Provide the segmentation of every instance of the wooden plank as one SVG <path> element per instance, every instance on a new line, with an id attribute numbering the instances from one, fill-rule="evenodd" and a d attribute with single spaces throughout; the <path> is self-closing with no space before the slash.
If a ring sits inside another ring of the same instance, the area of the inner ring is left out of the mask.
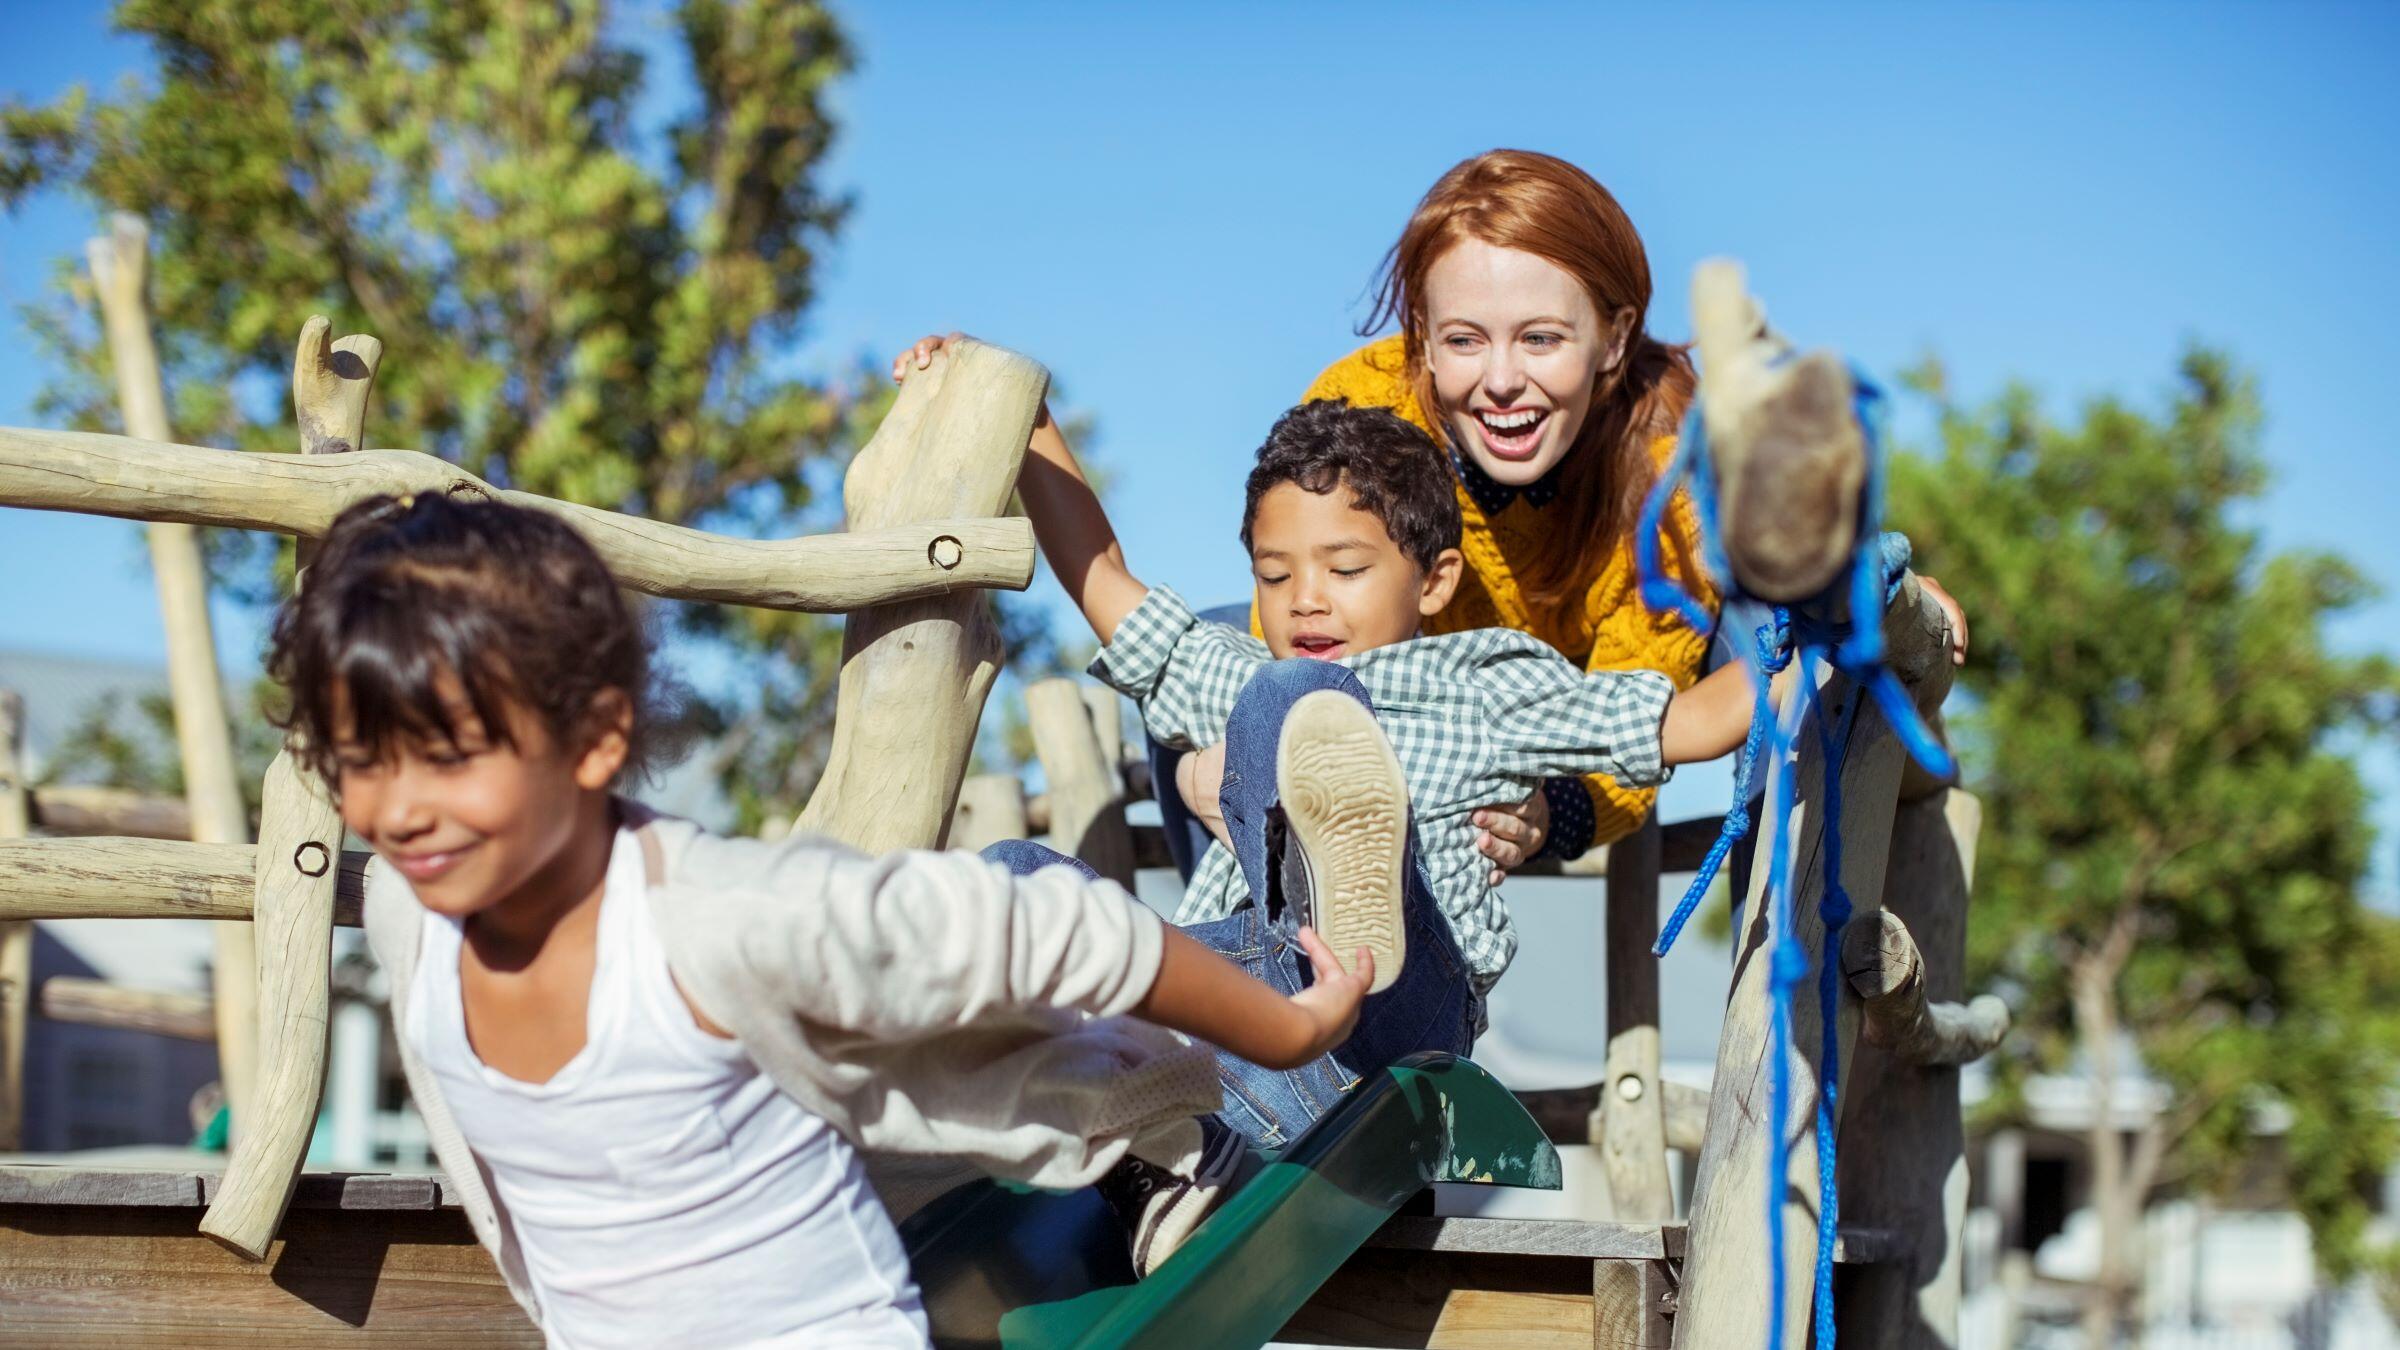
<path id="1" fill-rule="evenodd" d="M 196 918 L 250 920 L 254 906 L 256 849 L 248 844 L 201 844 L 133 839 L 0 840 L 0 919 L 96 918 Z M 365 851 L 345 851 L 340 859 L 335 900 L 335 924 L 357 927 L 368 869 L 381 866 Z"/>
<path id="2" fill-rule="evenodd" d="M 222 1171 L 203 1170 L 84 1167 L 70 1164 L 0 1163 L 0 1205 L 63 1204 L 144 1207 L 203 1207 L 222 1190 Z M 292 1209 L 422 1210 L 456 1206 L 456 1199 L 442 1176 L 313 1172 L 302 1175 L 291 1201 Z"/>
<path id="3" fill-rule="evenodd" d="M 216 1036 L 212 1000 L 205 995 L 135 989 L 87 978 L 59 976 L 43 981 L 38 994 L 39 1011 L 49 1020 L 73 1024 L 121 1029 L 212 1043 Z"/>
<path id="4" fill-rule="evenodd" d="M 1682 1226 L 1676 1224 L 1400 1215 L 1388 1220 L 1365 1244 L 1377 1249 L 1616 1260 L 1663 1260 L 1680 1251 L 1672 1237 Z"/>
<path id="5" fill-rule="evenodd" d="M 1772 868 L 1760 857 L 1737 936 L 1733 986 L 1716 1061 L 1709 1117 L 1691 1209 L 1692 1250 L 1674 1336 L 1678 1347 L 1757 1346 L 1767 1339 L 1767 1235 L 1762 1219 L 1773 1139 L 1769 977 L 1773 940 L 1763 892 Z M 1789 1173 L 1779 1179 L 1785 1265 L 1784 1350 L 1798 1350 L 1808 1335 L 1816 1253 L 1816 1147 L 1814 1127 L 1823 1038 L 1813 982 L 1793 1000 Z M 1841 751 L 1843 885 L 1859 909 L 1853 919 L 1871 919 L 1883 893 L 1889 840 L 1905 751 L 1877 709 L 1860 707 Z M 1826 937 L 1817 910 L 1823 892 L 1824 754 L 1813 718 L 1800 728 L 1798 765 L 1770 765 L 1769 801 L 1775 800 L 1778 775 L 1797 772 L 1798 801 L 1789 838 L 1794 933 L 1814 970 Z M 1950 682 L 1946 619 L 1912 577 L 1886 619 L 1891 667 L 1925 708 L 1938 705 Z M 1856 997 L 1841 986 L 1835 1034 L 1845 1065 L 1856 1041 Z M 1825 689 L 1821 716 L 1838 719 L 1846 702 L 1864 695 L 1838 676 Z"/>
<path id="6" fill-rule="evenodd" d="M 238 773 L 207 599 L 207 575 L 197 532 L 191 523 L 149 517 L 148 537 L 166 639 L 170 692 L 193 841 L 205 844 L 246 844 L 252 836 Z M 87 258 L 116 376 L 122 417 L 129 436 L 157 443 L 173 439 L 146 295 L 149 258 L 147 226 L 138 216 L 121 212 L 112 216 L 110 234 L 87 241 Z M 249 1109 L 256 1066 L 256 974 L 253 931 L 246 925 L 221 923 L 213 929 L 213 967 L 220 1084 L 233 1117 L 242 1119 Z M 203 451 L 218 461 L 243 461 L 252 457 Z"/>
<path id="7" fill-rule="evenodd" d="M 825 770 L 797 825 L 871 852 L 942 846 L 987 694 L 1003 657 L 990 600 L 977 593 L 959 593 L 867 608 L 862 600 L 849 601 L 832 741 Z M 926 370 L 912 372 L 886 418 L 845 474 L 844 500 L 852 529 L 903 528 L 932 517 L 994 517 L 1006 509 L 1048 381 L 1048 372 L 1029 358 L 964 338 L 943 347 Z M 983 520 L 980 525 L 1013 527 L 1031 544 L 1027 521 Z"/>
<path id="8" fill-rule="evenodd" d="M 1838 1174 L 1844 1215 L 1898 1231 L 1907 1250 L 1906 1259 L 1865 1271 L 1837 1285 L 1837 1314 L 1847 1340 L 1897 1350 L 1953 1350 L 1959 1339 L 1959 1305 L 1963 1292 L 1962 1238 L 1969 1183 L 1957 1068 L 1947 1063 L 1914 1063 L 1862 1037 L 1848 1090 L 1859 1109 L 1844 1114 Z M 1891 842 L 1884 903 L 1913 930 L 1923 996 L 1955 1000 L 1963 994 L 1967 915 L 1981 804 L 1969 793 L 1951 790 L 1899 806 Z"/>
<path id="9" fill-rule="evenodd" d="M 327 1346 L 539 1347 L 542 1338 L 515 1304 L 459 1212 L 335 1212 L 295 1210 L 264 1262 L 245 1262 L 197 1233 L 195 1208 L 64 1206 L 0 1206 L 0 1325 L 9 1344 L 51 1347 L 224 1347 L 230 1350 Z"/>
<path id="10" fill-rule="evenodd" d="M 1671 1335 L 1671 1317 L 1676 1304 L 1672 1271 L 1665 1261 L 1597 1261 L 1593 1266 L 1594 1346 L 1602 1350 L 1667 1350 Z"/>
<path id="11" fill-rule="evenodd" d="M 1430 1254 L 1368 1249 L 1344 1265 L 1277 1334 L 1277 1341 L 1316 1345 L 1432 1347 L 1445 1350 L 1591 1350 L 1594 1338 L 1591 1262 L 1577 1259 L 1442 1253 Z"/>
<path id="12" fill-rule="evenodd" d="M 1606 881 L 1606 1101 L 1589 1127 L 1590 1140 L 1601 1148 L 1611 1196 L 1611 1215 L 1621 1221 L 1663 1221 L 1673 1216 L 1672 1193 L 1666 1158 L 1664 1099 L 1660 1078 L 1660 1011 L 1659 960 L 1650 951 L 1657 937 L 1660 831 L 1653 816 L 1632 834 L 1610 845 Z"/>

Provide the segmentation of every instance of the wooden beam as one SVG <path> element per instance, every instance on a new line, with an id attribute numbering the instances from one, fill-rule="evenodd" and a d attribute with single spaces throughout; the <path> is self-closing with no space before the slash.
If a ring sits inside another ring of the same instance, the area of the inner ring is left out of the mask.
<path id="1" fill-rule="evenodd" d="M 238 774 L 207 600 L 207 577 L 195 523 L 162 514 L 144 513 L 165 631 L 170 689 L 193 840 L 205 844 L 250 843 L 250 824 Z M 112 216 L 110 233 L 87 243 L 87 257 L 114 367 L 127 436 L 150 442 L 171 441 L 166 395 L 147 304 L 148 231 L 140 217 L 121 212 Z M 213 931 L 220 1082 L 234 1120 L 245 1118 L 256 1071 L 256 967 L 251 928 L 222 924 Z M 191 451 L 211 467 L 245 462 L 250 458 L 221 451 Z M 0 484 L 19 476 L 0 466 Z M 137 483 L 127 494 L 138 503 L 143 494 Z M 130 485 L 110 483 L 121 493 Z"/>
<path id="2" fill-rule="evenodd" d="M 441 492 L 491 496 L 561 516 L 585 534 L 622 585 L 653 595 L 785 610 L 837 612 L 982 588 L 1024 589 L 1033 574 L 1034 546 L 1029 523 L 1021 519 L 936 516 L 869 526 L 854 518 L 849 532 L 776 540 L 744 540 L 493 487 L 455 465 L 418 451 L 383 449 L 328 455 L 240 454 L 138 438 L 0 427 L 0 505 L 319 537 L 348 505 L 372 495 Z"/>
<path id="3" fill-rule="evenodd" d="M 1764 892 L 1770 873 L 1768 840 L 1763 843 L 1735 943 L 1734 977 L 1715 1067 L 1710 1112 L 1691 1209 L 1692 1249 L 1675 1334 L 1678 1347 L 1757 1346 L 1767 1342 L 1767 1236 L 1762 1225 L 1773 1139 L 1769 974 L 1775 940 Z M 1783 1350 L 1799 1350 L 1809 1334 L 1816 1251 L 1817 1153 L 1814 1125 L 1824 1038 L 1814 984 L 1807 983 L 1793 1000 L 1788 1175 L 1771 1179 L 1781 1197 L 1784 1264 Z M 1842 885 L 1869 921 L 1882 893 L 1905 749 L 1872 703 L 1858 709 L 1840 753 Z M 1814 717 L 1800 727 L 1797 764 L 1771 764 L 1767 801 L 1776 801 L 1777 776 L 1796 772 L 1797 802 L 1788 839 L 1793 931 L 1812 969 L 1827 955 L 1818 907 L 1824 891 L 1825 758 Z M 1886 618 L 1891 669 L 1910 687 L 1919 707 L 1939 706 L 1951 679 L 1945 618 L 1912 576 Z M 1825 686 L 1819 716 L 1838 719 L 1849 701 L 1866 696 L 1842 676 Z M 1834 1035 L 1846 1065 L 1856 1036 L 1856 999 L 1841 998 Z"/>
<path id="4" fill-rule="evenodd" d="M 1594 1135 L 1593 1120 L 1608 1108 L 1608 1084 L 1595 1083 L 1575 1088 L 1520 1091 L 1513 1094 L 1555 1144 L 1587 1144 Z M 1662 1081 L 1660 1088 L 1664 1147 L 1698 1155 L 1709 1109 L 1710 1090 L 1671 1081 Z"/>
<path id="5" fill-rule="evenodd" d="M 1603 955 L 1607 1004 L 1606 1105 L 1590 1120 L 1590 1141 L 1601 1148 L 1611 1196 L 1611 1216 L 1621 1221 L 1663 1221 L 1672 1217 L 1673 1205 L 1666 1157 L 1664 1099 L 1660 1077 L 1660 1009 L 1659 960 L 1650 951 L 1658 932 L 1659 829 L 1654 816 L 1632 834 L 1610 845 L 1606 881 L 1606 935 Z"/>
<path id="6" fill-rule="evenodd" d="M 188 840 L 192 838 L 192 815 L 186 799 L 113 788 L 72 785 L 47 785 L 31 790 L 32 827 L 52 836 L 122 835 L 154 839 Z"/>
<path id="7" fill-rule="evenodd" d="M 181 1039 L 214 1043 L 216 1036 L 212 1000 L 205 995 L 136 989 L 81 977 L 55 976 L 40 984 L 37 1002 L 41 1016 L 56 1022 L 143 1032 Z"/>
<path id="8" fill-rule="evenodd" d="M 1003 657 L 991 603 L 979 593 L 957 593 L 865 608 L 869 600 L 849 599 L 834 727 L 826 768 L 797 826 L 872 852 L 942 846 L 987 694 Z M 963 338 L 936 353 L 927 369 L 911 372 L 887 417 L 845 473 L 844 501 L 853 530 L 928 528 L 917 522 L 968 517 L 995 531 L 1005 526 L 1028 543 L 1023 575 L 1030 577 L 1030 530 L 1025 520 L 981 520 L 1005 511 L 1049 378 L 1043 366 L 1008 350 Z"/>
<path id="9" fill-rule="evenodd" d="M 0 920 L 0 1152 L 22 1148 L 24 1050 L 30 994 L 32 928 L 30 922 Z M 0 689 L 0 840 L 21 838 L 30 829 L 31 815 L 24 751 L 24 711 L 21 697 L 14 690 Z"/>
<path id="10" fill-rule="evenodd" d="M 254 904 L 256 849 L 250 845 L 210 845 L 122 838 L 0 841 L 0 920 L 84 918 L 188 918 L 250 921 Z M 373 859 L 366 851 L 344 851 L 337 864 L 335 923 L 357 927 L 366 873 Z"/>
<path id="11" fill-rule="evenodd" d="M 1671 1319 L 1676 1307 L 1675 1281 L 1669 1265 L 1663 1261 L 1598 1261 L 1592 1266 L 1595 1330 L 1593 1345 L 1599 1350 L 1667 1350 L 1671 1336 Z"/>
<path id="12" fill-rule="evenodd" d="M 1838 1176 L 1844 1217 L 1896 1229 L 1908 1250 L 1905 1259 L 1857 1275 L 1837 1287 L 1837 1313 L 1845 1341 L 1900 1350 L 1954 1350 L 1959 1342 L 1959 1307 L 1963 1292 L 1962 1242 L 1969 1182 L 1957 1061 L 1912 1062 L 1876 1040 L 1869 1002 L 1869 1035 L 1862 1037 L 1844 1090 L 1856 1108 L 1844 1111 Z M 1906 954 L 1916 959 L 1909 973 L 1919 999 L 1955 1000 L 1963 994 L 1968 906 L 1981 810 L 1973 795 L 1954 789 L 1900 805 L 1893 832 L 1885 892 L 1886 916 L 1913 932 Z M 2011 1208 L 2003 1194 L 1999 1207 L 2006 1218 Z"/>
<path id="13" fill-rule="evenodd" d="M 977 852 L 998 841 L 1029 838 L 1027 798 L 1020 780 L 1013 774 L 983 774 L 964 779 L 947 843 L 954 849 Z"/>
<path id="14" fill-rule="evenodd" d="M 260 1069 L 250 1117 L 235 1128 L 223 1193 L 213 1201 L 199 1228 L 250 1259 L 262 1259 L 295 1189 L 319 1112 L 327 1067 L 333 915 L 344 826 L 328 785 L 287 744 L 272 762 L 263 785 L 253 913 L 260 967 Z M 320 456 L 363 444 L 365 412 L 383 348 L 372 336 L 352 335 L 335 343 L 326 317 L 311 316 L 296 343 L 293 396 L 305 456 Z M 303 539 L 296 554 L 295 591 L 304 585 L 315 542 Z"/>
<path id="15" fill-rule="evenodd" d="M 1979 996 L 1968 1005 L 1928 999 L 1922 957 L 1904 922 L 1888 909 L 1852 925 L 1844 935 L 1843 971 L 1862 1001 L 1863 1028 L 1869 1041 L 1910 1065 L 1954 1066 L 1972 1062 L 1998 1046 L 2009 1029 L 2010 1015 L 2005 1003 L 1990 994 Z"/>
<path id="16" fill-rule="evenodd" d="M 1038 755 L 1049 783 L 1050 835 L 1057 850 L 1080 859 L 1103 877 L 1131 887 L 1135 863 L 1132 842 L 1125 823 L 1121 787 L 1111 766 L 1119 756 L 1103 749 L 1081 686 L 1071 678 L 1054 678 L 1036 682 L 1025 690 L 1026 709 Z"/>

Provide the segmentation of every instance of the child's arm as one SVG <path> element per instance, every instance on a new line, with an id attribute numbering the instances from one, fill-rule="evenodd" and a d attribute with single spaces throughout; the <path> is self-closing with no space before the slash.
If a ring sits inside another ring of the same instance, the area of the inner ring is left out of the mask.
<path id="1" fill-rule="evenodd" d="M 1347 972 L 1312 928 L 1302 927 L 1297 936 L 1316 973 L 1312 986 L 1289 999 L 1176 929 L 1166 928 L 1163 956 L 1154 984 L 1134 1010 L 1136 1016 L 1216 1045 L 1240 1057 L 1270 1069 L 1297 1069 L 1346 1041 L 1375 973 L 1371 951 L 1360 948 Z"/>
<path id="2" fill-rule="evenodd" d="M 1123 621 L 1148 595 L 1148 588 L 1130 573 L 1120 546 L 1100 502 L 1076 462 L 1045 402 L 1037 417 L 1017 488 L 1036 532 L 1037 541 L 1047 561 L 1102 643 L 1110 641 Z"/>
<path id="3" fill-rule="evenodd" d="M 1739 749 L 1747 737 L 1755 708 L 1755 697 L 1744 663 L 1734 662 L 1720 668 L 1673 697 L 1661 724 L 1663 760 L 1669 766 L 1713 760 Z M 1789 693 L 1799 667 L 1796 662 L 1774 676 L 1770 686 L 1770 705 L 1780 709 Z"/>

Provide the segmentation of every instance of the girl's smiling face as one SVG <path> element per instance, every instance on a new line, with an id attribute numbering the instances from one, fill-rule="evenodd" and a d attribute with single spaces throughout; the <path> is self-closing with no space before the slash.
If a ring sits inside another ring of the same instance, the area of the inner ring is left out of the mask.
<path id="1" fill-rule="evenodd" d="M 336 732 L 337 795 L 344 824 L 404 877 L 427 909 L 459 920 L 521 897 L 544 897 L 598 802 L 604 819 L 606 791 L 626 757 L 629 704 L 614 690 L 596 710 L 589 745 L 564 745 L 531 709 L 506 699 L 510 725 L 504 738 L 486 728 L 454 675 L 444 674 L 438 682 L 454 732 L 393 741 L 377 754 Z M 347 727 L 346 689 L 334 695 L 337 728 Z"/>
<path id="2" fill-rule="evenodd" d="M 1424 362 L 1450 434 L 1483 472 L 1499 483 L 1520 487 L 1536 482 L 1557 466 L 1577 440 L 1604 376 L 1621 363 L 1636 314 L 1630 306 L 1604 317 L 1588 291 L 1565 270 L 1530 252 L 1502 248 L 1471 237 L 1460 240 L 1427 267 L 1424 283 Z"/>

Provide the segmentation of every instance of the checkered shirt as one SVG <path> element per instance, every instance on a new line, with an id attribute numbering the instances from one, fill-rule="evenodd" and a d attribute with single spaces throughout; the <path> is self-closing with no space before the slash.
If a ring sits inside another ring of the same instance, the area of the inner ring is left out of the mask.
<path id="1" fill-rule="evenodd" d="M 1457 938 L 1479 992 L 1489 989 L 1513 959 L 1518 943 L 1499 889 L 1488 882 L 1490 863 L 1475 847 L 1474 810 L 1526 796 L 1547 777 L 1603 772 L 1636 787 L 1664 781 L 1660 725 L 1674 685 L 1658 672 L 1585 672 L 1543 642 L 1517 630 L 1489 628 L 1416 638 L 1339 659 L 1361 679 L 1408 783 L 1425 880 Z M 1223 739 L 1236 698 L 1253 674 L 1273 659 L 1264 643 L 1242 630 L 1201 620 L 1173 590 L 1153 588 L 1088 668 L 1092 675 L 1136 700 L 1150 735 L 1173 748 L 1196 751 Z M 1175 922 L 1188 925 L 1229 915 L 1250 897 L 1235 857 L 1222 843 L 1212 842 L 1188 888 Z"/>

